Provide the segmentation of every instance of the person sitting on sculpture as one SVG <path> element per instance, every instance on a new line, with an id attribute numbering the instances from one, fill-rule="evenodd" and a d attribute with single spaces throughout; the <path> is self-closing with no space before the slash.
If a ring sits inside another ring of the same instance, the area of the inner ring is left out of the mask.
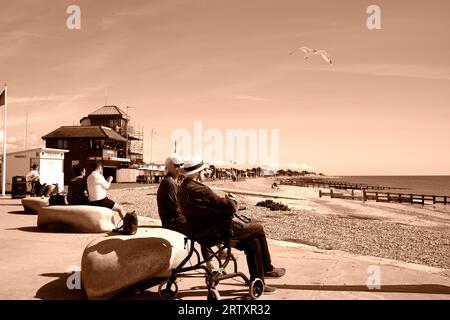
<path id="1" fill-rule="evenodd" d="M 67 201 L 69 205 L 89 205 L 89 199 L 87 191 L 87 187 L 86 170 L 81 164 L 75 164 L 72 168 L 75 177 L 71 179 L 68 186 Z"/>
<path id="2" fill-rule="evenodd" d="M 110 186 L 113 180 L 113 176 L 110 176 L 106 179 L 104 178 L 103 173 L 103 166 L 101 161 L 96 161 L 93 166 L 93 170 L 87 179 L 87 187 L 89 198 L 89 204 L 95 206 L 106 207 L 114 211 L 118 212 L 121 218 L 124 219 L 125 217 L 125 213 L 123 208 L 112 200 L 107 197 L 107 190 Z"/>
<path id="3" fill-rule="evenodd" d="M 193 233 L 200 243 L 206 246 L 210 246 L 230 240 L 239 240 L 239 247 L 243 248 L 246 255 L 251 280 L 259 278 L 265 283 L 264 279 L 268 277 L 282 277 L 286 271 L 284 268 L 275 268 L 272 264 L 265 233 L 263 226 L 260 224 L 252 222 L 242 224 L 232 222 L 233 218 L 238 206 L 238 201 L 232 194 L 228 194 L 224 197 L 221 197 L 215 193 L 207 186 L 202 183 L 203 177 L 203 171 L 205 167 L 200 156 L 194 156 L 185 160 L 182 172 L 186 177 L 180 186 L 177 196 L 179 207 Z M 269 294 L 276 292 L 276 288 L 265 285 L 264 293 Z"/>

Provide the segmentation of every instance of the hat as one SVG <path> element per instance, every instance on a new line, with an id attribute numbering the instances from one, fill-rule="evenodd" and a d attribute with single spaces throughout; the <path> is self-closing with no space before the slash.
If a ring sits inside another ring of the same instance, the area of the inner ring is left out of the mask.
<path id="1" fill-rule="evenodd" d="M 201 171 L 206 168 L 207 168 L 207 165 L 203 163 L 203 162 L 202 158 L 198 155 L 194 155 L 194 156 L 186 158 L 184 162 L 184 165 L 182 169 L 181 173 L 185 175 L 192 175 L 197 173 Z"/>
<path id="2" fill-rule="evenodd" d="M 183 166 L 183 159 L 178 155 L 174 153 L 170 155 L 169 155 L 166 160 L 166 164 L 169 161 L 175 165 Z"/>

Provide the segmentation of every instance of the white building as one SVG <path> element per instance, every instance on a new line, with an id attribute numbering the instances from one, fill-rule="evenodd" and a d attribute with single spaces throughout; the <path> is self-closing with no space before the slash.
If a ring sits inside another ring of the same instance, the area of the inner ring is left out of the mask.
<path id="1" fill-rule="evenodd" d="M 64 154 L 68 152 L 68 150 L 61 149 L 41 148 L 32 149 L 9 153 L 6 155 L 7 159 L 6 166 L 6 191 L 11 192 L 12 177 L 17 176 L 25 176 L 30 172 L 33 164 L 39 165 L 40 179 L 40 184 L 52 184 L 57 183 L 59 187 L 59 191 L 62 192 L 64 187 Z M 0 175 L 2 174 L 0 170 Z"/>

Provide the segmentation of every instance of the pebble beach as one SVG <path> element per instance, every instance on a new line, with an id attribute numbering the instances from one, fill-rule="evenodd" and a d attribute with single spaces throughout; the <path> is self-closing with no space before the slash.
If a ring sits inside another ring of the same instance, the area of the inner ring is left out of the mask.
<path id="1" fill-rule="evenodd" d="M 239 200 L 239 204 L 243 210 L 239 212 L 264 225 L 267 234 L 270 239 L 288 241 L 308 245 L 327 250 L 338 250 L 357 254 L 397 260 L 442 268 L 450 268 L 450 210 L 448 205 L 418 205 L 353 201 L 341 199 L 319 198 L 319 189 L 282 185 L 277 189 L 271 189 L 274 178 L 257 178 L 239 182 L 225 181 L 206 182 L 212 189 L 217 188 L 217 193 L 233 192 Z M 127 211 L 136 210 L 138 215 L 159 219 L 155 195 L 159 185 L 144 185 L 140 188 L 129 188 L 110 190 L 108 196 L 121 204 Z M 256 206 L 256 202 L 271 199 L 289 206 L 290 211 L 273 211 L 267 208 Z"/>

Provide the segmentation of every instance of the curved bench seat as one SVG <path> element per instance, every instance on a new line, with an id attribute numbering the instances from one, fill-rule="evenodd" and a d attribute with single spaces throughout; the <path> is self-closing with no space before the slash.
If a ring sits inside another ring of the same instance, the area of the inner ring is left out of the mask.
<path id="1" fill-rule="evenodd" d="M 103 299 L 110 298 L 132 285 L 157 278 L 168 277 L 173 269 L 187 256 L 189 249 L 184 243 L 184 235 L 174 231 L 157 227 L 141 227 L 135 235 L 131 236 L 120 235 L 114 236 L 105 236 L 97 238 L 88 244 L 83 253 L 81 267 L 81 275 L 83 286 L 89 299 Z"/>
<path id="2" fill-rule="evenodd" d="M 108 208 L 85 205 L 58 205 L 56 206 L 51 206 L 43 207 L 39 210 L 38 215 L 37 224 L 39 228 L 50 230 L 70 232 L 89 233 L 99 233 L 112 231 L 116 226 L 120 220 L 118 213 Z"/>
<path id="3" fill-rule="evenodd" d="M 24 212 L 32 214 L 37 214 L 39 210 L 43 207 L 47 207 L 49 204 L 49 197 L 27 197 L 21 199 L 21 202 L 24 208 Z"/>

